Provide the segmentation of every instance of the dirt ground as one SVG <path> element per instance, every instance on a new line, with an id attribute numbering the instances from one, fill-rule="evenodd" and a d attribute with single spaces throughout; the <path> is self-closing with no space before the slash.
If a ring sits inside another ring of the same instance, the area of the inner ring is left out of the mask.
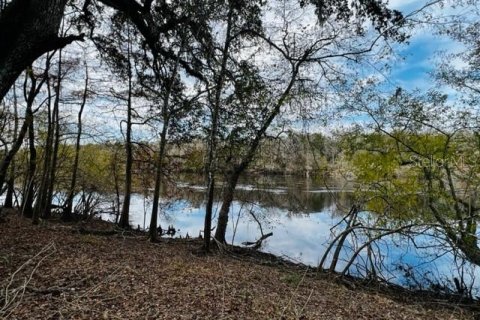
<path id="1" fill-rule="evenodd" d="M 30 221 L 10 214 L 0 226 L 0 318 L 11 319 L 475 319 L 474 313 L 459 306 L 432 301 L 426 303 L 414 298 L 401 299 L 359 288 L 354 290 L 324 277 L 306 276 L 306 271 L 279 265 L 264 264 L 258 259 L 244 259 L 231 254 L 198 255 L 199 242 L 190 240 L 164 241 L 154 244 L 147 242 L 144 236 L 131 234 L 102 235 L 82 234 L 77 225 L 46 222 L 34 227 Z M 106 231 L 112 226 L 99 223 Z"/>

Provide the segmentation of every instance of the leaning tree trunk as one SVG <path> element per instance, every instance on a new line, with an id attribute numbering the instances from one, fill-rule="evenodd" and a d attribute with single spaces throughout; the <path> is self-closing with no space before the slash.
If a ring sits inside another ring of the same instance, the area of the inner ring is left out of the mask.
<path id="1" fill-rule="evenodd" d="M 228 221 L 229 210 L 233 200 L 236 186 L 238 182 L 239 177 L 243 170 L 237 169 L 227 177 L 227 185 L 224 191 L 222 199 L 222 205 L 220 209 L 216 229 L 215 238 L 218 242 L 223 243 L 227 243 L 225 238 Z"/>
<path id="2" fill-rule="evenodd" d="M 247 152 L 239 164 L 234 166 L 232 173 L 228 176 L 227 183 L 227 187 L 223 194 L 222 205 L 219 213 L 215 238 L 220 243 L 226 243 L 225 238 L 228 221 L 229 210 L 234 196 L 235 190 L 239 177 L 251 163 L 255 155 L 266 132 L 275 118 L 280 112 L 282 106 L 289 95 L 296 80 L 302 61 L 299 61 L 292 69 L 292 74 L 289 82 L 283 93 L 276 102 L 271 111 L 259 130 L 255 134 L 248 148 Z"/>
<path id="3" fill-rule="evenodd" d="M 31 82 L 30 89 L 28 93 L 24 90 L 25 99 L 27 103 L 26 112 L 26 119 L 24 125 L 28 125 L 29 141 L 30 159 L 28 172 L 28 176 L 25 189 L 22 207 L 22 214 L 28 217 L 32 217 L 33 223 L 38 224 L 39 217 L 32 208 L 34 188 L 33 189 L 36 167 L 37 156 L 35 146 L 35 136 L 33 116 L 33 104 L 43 85 L 48 78 L 48 74 L 52 55 L 46 57 L 47 58 L 44 75 L 37 86 L 37 80 L 31 68 L 31 66 L 27 71 L 27 76 L 23 87 L 26 88 L 28 79 L 29 78 Z M 19 136 L 22 136 L 23 127 L 21 128 Z"/>
<path id="4" fill-rule="evenodd" d="M 25 100 L 27 104 L 25 115 L 25 119 L 13 145 L 6 155 L 5 155 L 0 164 L 0 195 L 3 188 L 9 168 L 15 156 L 23 143 L 23 141 L 31 123 L 33 122 L 33 115 L 32 108 L 35 98 L 38 94 L 45 81 L 45 77 L 37 84 L 37 80 L 33 74 L 32 70 L 28 68 L 25 79 L 24 90 Z M 31 82 L 28 93 L 26 89 L 28 78 Z M 46 69 L 48 69 L 48 57 L 47 60 L 47 65 Z"/>
<path id="5" fill-rule="evenodd" d="M 59 30 L 67 0 L 13 0 L 4 8 L 0 12 L 0 101 L 2 100 L 23 70 L 33 63 L 40 56 L 49 51 L 61 48 L 74 41 L 79 40 L 83 40 L 83 34 L 74 36 L 58 37 Z"/>
<path id="6" fill-rule="evenodd" d="M 20 148 L 22 144 L 28 129 L 30 122 L 33 121 L 33 115 L 31 114 L 31 110 L 27 110 L 24 122 L 23 123 L 18 135 L 12 147 L 5 156 L 0 164 L 0 191 L 1 191 L 7 175 L 9 166 L 10 166 L 16 154 Z"/>
<path id="7" fill-rule="evenodd" d="M 33 111 L 32 109 L 35 99 L 47 78 L 45 75 L 37 85 L 37 81 L 30 66 L 26 72 L 26 76 L 24 84 L 24 98 L 27 103 L 24 122 L 19 132 L 17 139 L 9 153 L 5 158 L 0 168 L 0 186 L 2 185 L 4 176 L 3 175 L 6 171 L 10 163 L 20 148 L 27 131 L 28 131 L 30 158 L 28 172 L 22 202 L 22 215 L 29 217 L 33 215 L 32 208 L 34 187 L 33 189 L 35 170 L 36 172 L 36 155 L 33 116 Z M 48 71 L 50 57 L 47 57 L 46 74 Z M 27 94 L 27 84 L 29 78 L 31 82 L 30 87 Z"/>

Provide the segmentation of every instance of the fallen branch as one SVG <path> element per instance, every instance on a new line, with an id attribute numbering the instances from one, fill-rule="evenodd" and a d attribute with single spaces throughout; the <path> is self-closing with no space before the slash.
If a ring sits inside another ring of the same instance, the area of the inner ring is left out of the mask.
<path id="1" fill-rule="evenodd" d="M 272 232 L 265 234 L 260 237 L 257 241 L 253 242 L 243 242 L 242 245 L 247 246 L 251 246 L 251 248 L 256 250 L 257 249 L 261 247 L 263 241 L 273 235 L 273 232 Z"/>
<path id="2" fill-rule="evenodd" d="M 108 236 L 116 235 L 117 234 L 121 232 L 122 231 L 116 230 L 103 230 L 87 229 L 83 227 L 81 227 L 76 230 L 77 231 L 81 234 L 86 235 Z"/>
<path id="3" fill-rule="evenodd" d="M 21 303 L 28 286 L 34 274 L 44 260 L 56 252 L 55 244 L 51 242 L 41 250 L 34 256 L 28 260 L 23 264 L 11 275 L 10 280 L 1 291 L 0 302 L 3 304 L 0 308 L 0 317 L 8 318 L 9 316 Z M 38 258 L 40 258 L 38 262 L 34 266 L 30 273 L 24 278 L 22 283 L 17 287 L 13 288 L 12 287 L 16 281 L 18 274 L 29 265 Z"/>

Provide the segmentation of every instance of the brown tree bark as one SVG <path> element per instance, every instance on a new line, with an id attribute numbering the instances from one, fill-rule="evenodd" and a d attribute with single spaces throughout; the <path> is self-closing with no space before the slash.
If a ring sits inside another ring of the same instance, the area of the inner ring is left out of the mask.
<path id="1" fill-rule="evenodd" d="M 127 117 L 126 140 L 125 146 L 126 154 L 125 182 L 124 198 L 122 210 L 119 223 L 119 227 L 129 229 L 130 227 L 129 216 L 130 202 L 131 198 L 132 178 L 133 153 L 132 144 L 132 83 L 131 50 L 130 44 L 128 44 L 128 50 L 127 54 L 128 64 L 128 85 L 127 108 Z"/>
<path id="2" fill-rule="evenodd" d="M 45 208 L 43 212 L 45 218 L 50 217 L 51 213 L 51 204 L 53 196 L 55 184 L 57 168 L 59 146 L 60 144 L 60 124 L 59 109 L 61 89 L 62 73 L 62 51 L 60 48 L 59 53 L 58 69 L 57 78 L 57 83 L 55 89 L 55 98 L 53 110 L 52 115 L 52 123 L 53 145 L 51 164 L 49 168 L 48 176 L 49 175 L 47 190 L 45 205 Z"/>
<path id="3" fill-rule="evenodd" d="M 12 147 L 5 156 L 0 164 L 0 191 L 5 182 L 7 173 L 8 173 L 8 169 L 16 154 L 22 145 L 29 126 L 29 122 L 33 120 L 29 113 L 26 111 L 25 121 L 24 121 L 17 137 Z"/>
<path id="4" fill-rule="evenodd" d="M 163 159 L 164 161 L 166 142 L 167 142 L 166 137 L 168 129 L 169 122 L 167 117 L 165 117 L 161 134 L 160 140 L 160 144 L 158 153 L 156 161 L 156 172 L 154 192 L 153 199 L 152 208 L 152 212 L 149 230 L 149 237 L 151 242 L 157 241 L 158 235 L 157 229 L 158 223 L 158 213 L 160 193 L 161 184 L 162 180 L 163 168 Z"/>
<path id="5" fill-rule="evenodd" d="M 44 76 L 37 86 L 37 80 L 33 74 L 30 68 L 28 68 L 26 77 L 24 85 L 24 91 L 26 94 L 25 99 L 27 103 L 27 107 L 25 115 L 25 119 L 19 132 L 17 138 L 14 142 L 12 148 L 8 152 L 3 159 L 0 164 L 0 191 L 5 182 L 9 167 L 15 156 L 23 143 L 23 141 L 28 130 L 31 122 L 33 122 L 33 115 L 32 108 L 35 98 L 38 94 L 46 78 Z M 30 88 L 27 94 L 27 82 L 29 78 L 31 82 Z"/>
<path id="6" fill-rule="evenodd" d="M 225 237 L 227 228 L 229 210 L 234 197 L 234 192 L 240 176 L 251 163 L 266 132 L 275 118 L 280 112 L 282 106 L 289 95 L 297 78 L 300 66 L 304 61 L 300 61 L 292 66 L 292 72 L 290 80 L 287 86 L 273 107 L 271 112 L 253 138 L 244 157 L 241 160 L 239 164 L 234 166 L 231 174 L 227 175 L 227 186 L 224 192 L 221 209 L 219 213 L 215 237 L 216 240 L 221 243 L 225 243 L 226 241 Z"/>
<path id="7" fill-rule="evenodd" d="M 22 207 L 22 215 L 29 218 L 34 218 L 33 221 L 34 223 L 38 223 L 38 215 L 36 218 L 34 215 L 33 205 L 34 195 L 34 188 L 36 167 L 37 155 L 35 145 L 35 139 L 33 118 L 33 114 L 31 114 L 31 108 L 29 111 L 29 116 L 32 120 L 28 123 L 29 143 L 29 155 L 30 153 L 29 161 L 27 177 L 24 193 Z"/>
<path id="8" fill-rule="evenodd" d="M 77 40 L 83 40 L 83 35 L 72 35 L 64 37 L 58 37 L 59 30 L 67 0 L 13 0 L 4 8 L 0 12 L 0 101 L 2 100 L 20 74 L 39 57 L 45 53 L 53 50 L 61 48 Z"/>
<path id="9" fill-rule="evenodd" d="M 79 159 L 81 146 L 82 126 L 82 116 L 85 105 L 86 104 L 88 89 L 89 78 L 87 65 L 85 63 L 85 84 L 83 93 L 82 100 L 78 114 L 78 124 L 77 122 L 78 129 L 76 139 L 75 148 L 74 165 L 73 163 L 71 182 L 69 191 L 62 217 L 63 220 L 66 221 L 71 220 L 73 208 L 73 199 L 75 194 L 77 175 L 79 163 Z"/>
<path id="10" fill-rule="evenodd" d="M 152 210 L 149 232 L 149 237 L 151 242 L 157 241 L 158 235 L 157 229 L 158 221 L 158 215 L 160 192 L 163 170 L 163 163 L 165 156 L 165 151 L 167 143 L 167 135 L 170 122 L 170 117 L 172 116 L 172 112 L 170 109 L 170 98 L 175 80 L 178 70 L 178 58 L 175 63 L 171 77 L 168 82 L 167 90 L 165 93 L 165 97 L 163 101 L 162 110 L 161 115 L 162 113 L 163 126 L 160 138 L 160 142 L 159 149 L 156 161 L 156 172 L 154 193 L 153 197 Z M 160 71 L 155 69 L 157 80 L 160 80 Z"/>
<path id="11" fill-rule="evenodd" d="M 47 133 L 45 141 L 43 156 L 43 170 L 40 171 L 41 176 L 40 183 L 37 193 L 36 201 L 34 207 L 34 217 L 38 217 L 47 218 L 46 212 L 47 204 L 47 197 L 49 181 L 49 173 L 52 156 L 53 130 L 52 103 L 52 98 L 50 78 L 47 81 L 47 90 L 48 94 L 47 101 Z"/>
<path id="12" fill-rule="evenodd" d="M 5 208 L 12 208 L 13 206 L 14 186 L 14 181 L 13 174 L 11 174 L 10 177 L 7 182 L 7 189 L 5 199 L 3 206 Z M 11 167 L 13 168 L 13 161 Z"/>
<path id="13" fill-rule="evenodd" d="M 32 109 L 35 98 L 43 84 L 47 79 L 46 74 L 37 86 L 37 81 L 31 70 L 27 70 L 27 74 L 31 81 L 29 93 L 24 97 L 27 102 L 26 117 L 24 124 L 28 130 L 29 150 L 30 157 L 29 158 L 27 177 L 24 189 L 24 193 L 22 203 L 22 215 L 26 217 L 33 218 L 34 223 L 38 223 L 38 217 L 35 217 L 33 208 L 34 192 L 34 184 L 36 168 L 37 154 L 35 146 L 35 135 L 33 113 Z M 24 85 L 24 93 L 27 93 L 26 89 L 28 78 L 26 77 Z M 46 73 L 48 70 L 49 62 L 47 57 L 47 62 Z M 19 137 L 22 134 L 23 126 L 22 127 Z"/>
<path id="14" fill-rule="evenodd" d="M 229 209 L 233 201 L 236 186 L 238 182 L 239 177 L 243 170 L 236 170 L 227 176 L 227 184 L 224 190 L 222 198 L 222 204 L 219 213 L 216 230 L 215 237 L 216 240 L 221 243 L 226 243 L 226 238 L 225 238 L 228 222 Z"/>
<path id="15" fill-rule="evenodd" d="M 7 183 L 7 192 L 4 204 L 4 208 L 13 208 L 14 202 L 13 200 L 15 192 L 15 180 L 16 170 L 14 158 L 13 158 L 10 164 L 10 177 Z M 13 87 L 13 97 L 14 119 L 14 129 L 13 136 L 14 142 L 17 138 L 18 134 L 18 128 L 19 124 L 18 113 L 17 98 L 15 84 Z"/>
<path id="16" fill-rule="evenodd" d="M 211 112 L 212 116 L 210 134 L 208 142 L 208 152 L 206 165 L 207 191 L 206 193 L 207 197 L 204 227 L 204 250 L 208 252 L 210 247 L 211 235 L 211 227 L 213 211 L 213 206 L 215 191 L 216 156 L 217 148 L 218 120 L 220 111 L 221 97 L 227 70 L 227 64 L 232 37 L 233 13 L 233 8 L 230 6 L 227 18 L 227 28 L 225 38 L 224 46 L 222 50 L 222 57 L 220 71 L 215 87 L 215 95 Z"/>

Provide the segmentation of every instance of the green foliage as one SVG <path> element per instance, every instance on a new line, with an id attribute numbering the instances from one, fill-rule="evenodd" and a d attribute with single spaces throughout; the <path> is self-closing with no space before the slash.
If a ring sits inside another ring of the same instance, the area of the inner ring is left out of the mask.
<path id="1" fill-rule="evenodd" d="M 453 217 L 451 196 L 440 189 L 438 183 L 434 185 L 434 190 L 428 190 L 428 181 L 425 176 L 426 171 L 444 180 L 444 171 L 446 167 L 453 168 L 466 164 L 456 163 L 456 159 L 464 157 L 475 150 L 465 144 L 465 135 L 459 140 L 447 140 L 444 136 L 437 134 L 418 134 L 395 133 L 390 135 L 384 134 L 372 133 L 363 135 L 357 142 L 357 150 L 349 153 L 348 157 L 357 182 L 360 186 L 357 196 L 365 201 L 365 209 L 390 217 L 408 220 L 420 218 L 424 221 L 432 221 L 432 215 L 427 205 L 427 194 L 431 193 L 435 197 L 437 204 L 442 204 L 444 218 Z M 473 167 L 471 162 L 468 170 L 477 169 Z"/>
<path id="2" fill-rule="evenodd" d="M 203 173 L 204 168 L 204 164 L 205 152 L 203 149 L 199 148 L 192 148 L 186 155 L 185 162 L 183 163 L 183 167 L 186 171 L 199 172 Z"/>
<path id="3" fill-rule="evenodd" d="M 114 184 L 112 171 L 114 164 L 113 162 L 118 162 L 118 166 L 123 166 L 123 158 L 117 157 L 117 160 L 115 161 L 115 154 L 121 146 L 113 146 L 108 148 L 90 144 L 82 146 L 79 162 L 79 168 L 78 185 L 91 191 L 106 192 L 113 191 Z"/>

